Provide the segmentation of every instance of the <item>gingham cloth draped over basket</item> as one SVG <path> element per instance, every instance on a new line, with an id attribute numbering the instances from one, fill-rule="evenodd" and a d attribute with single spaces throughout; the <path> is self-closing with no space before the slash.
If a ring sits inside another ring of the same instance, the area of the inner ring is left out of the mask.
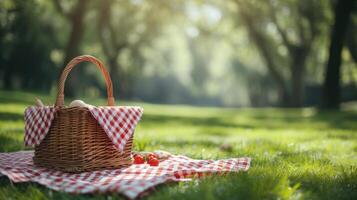
<path id="1" fill-rule="evenodd" d="M 25 146 L 35 146 L 34 159 L 34 164 L 39 166 L 46 167 L 69 172 L 76 172 L 89 171 L 103 169 L 114 169 L 127 166 L 131 164 L 131 155 L 134 130 L 143 113 L 142 107 L 128 106 L 115 106 L 115 101 L 113 95 L 113 86 L 109 75 L 102 62 L 92 56 L 84 55 L 72 59 L 64 69 L 58 82 L 58 90 L 56 102 L 54 106 L 34 106 L 28 107 L 25 111 Z M 84 106 L 68 107 L 64 106 L 64 84 L 69 73 L 75 66 L 82 62 L 90 62 L 95 64 L 100 70 L 105 79 L 106 83 L 108 106 Z"/>
<path id="2" fill-rule="evenodd" d="M 111 141 L 116 149 L 120 152 L 122 152 L 126 143 L 134 132 L 135 127 L 140 119 L 143 112 L 143 109 L 139 107 L 98 107 L 90 106 L 89 110 L 92 115 L 97 121 L 104 130 L 108 137 Z M 52 122 L 54 118 L 55 114 L 58 109 L 55 107 L 48 106 L 42 107 L 30 106 L 25 111 L 25 135 L 24 142 L 26 146 L 32 146 L 39 145 L 45 137 L 49 130 Z"/>

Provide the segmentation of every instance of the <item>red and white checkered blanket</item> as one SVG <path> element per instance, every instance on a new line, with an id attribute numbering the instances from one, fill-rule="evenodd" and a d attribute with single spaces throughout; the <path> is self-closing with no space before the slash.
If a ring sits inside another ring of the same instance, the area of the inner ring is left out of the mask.
<path id="1" fill-rule="evenodd" d="M 104 106 L 100 107 L 90 106 L 88 108 L 93 117 L 97 120 L 99 124 L 104 130 L 116 149 L 120 152 L 124 149 L 125 145 L 134 132 L 134 130 L 141 117 L 143 113 L 143 108 L 134 106 Z M 58 108 L 51 106 L 42 106 L 44 107 L 30 106 L 25 111 L 25 133 L 24 142 L 26 146 L 32 146 L 39 145 L 42 140 L 44 139 L 50 128 L 52 122 L 55 117 Z"/>
<path id="2" fill-rule="evenodd" d="M 136 197 L 145 191 L 159 184 L 174 181 L 187 181 L 194 177 L 199 177 L 216 174 L 219 175 L 231 172 L 245 171 L 249 169 L 250 163 L 250 158 L 234 158 L 222 160 L 196 160 L 183 156 L 170 155 L 166 160 L 160 162 L 158 167 L 149 166 L 148 164 L 132 165 L 126 168 L 113 170 L 106 170 L 80 173 L 76 174 L 67 173 L 34 166 L 32 161 L 33 151 L 22 151 L 11 153 L 0 153 L 0 173 L 9 177 L 12 182 L 22 182 L 33 181 L 55 190 L 73 193 L 90 193 L 99 192 L 97 193 L 113 192 L 120 193 L 132 199 Z"/>

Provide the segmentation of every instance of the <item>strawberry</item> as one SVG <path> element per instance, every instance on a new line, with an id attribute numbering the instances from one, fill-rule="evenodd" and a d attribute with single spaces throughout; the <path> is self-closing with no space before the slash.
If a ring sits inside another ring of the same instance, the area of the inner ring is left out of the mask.
<path id="1" fill-rule="evenodd" d="M 158 166 L 159 164 L 159 160 L 157 158 L 153 158 L 153 157 L 149 159 L 148 164 L 151 166 Z"/>
<path id="2" fill-rule="evenodd" d="M 135 154 L 137 155 L 134 155 L 134 164 L 144 164 L 145 162 L 145 161 L 144 157 L 139 154 Z"/>
<path id="3" fill-rule="evenodd" d="M 154 158 L 158 159 L 157 155 L 153 153 L 149 153 L 148 152 L 147 157 L 149 161 L 151 158 Z"/>

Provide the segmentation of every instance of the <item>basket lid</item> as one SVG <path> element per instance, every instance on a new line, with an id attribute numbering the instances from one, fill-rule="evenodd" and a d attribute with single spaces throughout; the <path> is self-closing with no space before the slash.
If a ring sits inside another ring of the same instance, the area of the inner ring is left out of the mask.
<path id="1" fill-rule="evenodd" d="M 143 108 L 135 106 L 103 106 L 97 107 L 93 106 L 89 106 L 88 108 L 93 117 L 97 120 L 99 125 L 103 128 L 108 137 L 112 142 L 114 146 L 118 151 L 122 152 L 127 142 L 132 135 L 137 124 L 140 120 L 143 113 Z M 40 107 L 32 106 L 25 109 L 25 133 L 24 142 L 26 146 L 32 146 L 39 145 L 43 139 L 44 139 L 50 128 L 55 115 L 55 114 L 59 109 L 58 107 L 50 106 Z"/>

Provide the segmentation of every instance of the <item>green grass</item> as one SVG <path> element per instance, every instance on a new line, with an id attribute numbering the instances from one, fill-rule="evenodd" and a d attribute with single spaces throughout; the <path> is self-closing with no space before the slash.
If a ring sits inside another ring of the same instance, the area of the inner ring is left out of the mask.
<path id="1" fill-rule="evenodd" d="M 319 112 L 313 108 L 295 109 L 277 109 L 273 108 L 259 109 L 238 109 L 206 108 L 175 105 L 156 105 L 144 103 L 133 103 L 123 102 L 123 104 L 134 104 L 143 106 L 145 110 L 143 118 L 136 130 L 135 141 L 135 149 L 148 151 L 160 149 L 169 151 L 176 154 L 185 154 L 196 159 L 218 159 L 232 157 L 248 156 L 252 158 L 251 169 L 247 172 L 243 172 L 223 177 L 212 177 L 197 181 L 159 186 L 153 193 L 145 198 L 152 199 L 357 199 L 357 115 L 356 106 L 352 104 L 347 106 L 341 112 Z M 26 106 L 33 104 L 34 94 L 18 92 L 10 92 L 0 91 L 0 152 L 23 150 L 23 111 Z M 124 197 L 116 194 L 100 195 L 73 195 L 52 191 L 34 183 L 11 184 L 7 178 L 3 177 L 0 180 L 0 199 L 120 199 Z M 89 103 L 102 104 L 106 101 L 95 99 L 85 99 Z M 227 144 L 232 146 L 224 151 L 220 149 L 221 144 Z M 45 102 L 53 102 L 53 98 L 41 95 Z"/>

